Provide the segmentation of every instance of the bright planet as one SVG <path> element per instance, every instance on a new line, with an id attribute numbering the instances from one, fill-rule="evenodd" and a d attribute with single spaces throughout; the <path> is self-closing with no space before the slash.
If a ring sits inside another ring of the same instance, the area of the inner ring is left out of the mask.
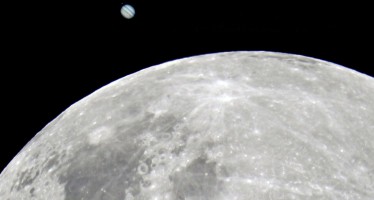
<path id="1" fill-rule="evenodd" d="M 144 69 L 115 81 L 103 87 L 69 107 L 43 129 L 22 149 L 2 172 L 0 176 L 0 199 L 5 200 L 191 200 L 248 200 L 252 199 L 271 200 L 374 200 L 374 78 L 342 66 L 310 57 L 282 53 L 237 51 L 202 55 L 175 60 Z"/>
<path id="2" fill-rule="evenodd" d="M 126 4 L 122 6 L 121 9 L 121 13 L 124 18 L 129 19 L 133 18 L 135 14 L 135 10 L 131 5 L 127 4 Z"/>

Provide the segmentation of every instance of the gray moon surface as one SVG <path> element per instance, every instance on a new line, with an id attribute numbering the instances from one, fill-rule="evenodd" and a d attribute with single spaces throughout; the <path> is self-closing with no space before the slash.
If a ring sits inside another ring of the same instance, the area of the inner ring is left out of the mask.
<path id="1" fill-rule="evenodd" d="M 304 56 L 281 53 L 254 51 L 237 51 L 202 55 L 171 61 L 145 69 L 117 80 L 103 87 L 69 107 L 43 129 L 22 149 L 2 172 L 0 176 L 0 199 L 5 200 L 185 200 L 358 200 L 374 200 L 374 78 L 332 63 Z"/>

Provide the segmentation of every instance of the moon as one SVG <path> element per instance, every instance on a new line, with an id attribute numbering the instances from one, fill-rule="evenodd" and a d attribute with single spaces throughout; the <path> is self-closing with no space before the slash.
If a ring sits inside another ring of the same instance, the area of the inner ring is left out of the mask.
<path id="1" fill-rule="evenodd" d="M 18 153 L 0 175 L 0 199 L 61 200 L 232 200 L 263 199 L 267 200 L 306 199 L 373 200 L 374 193 L 374 78 L 342 66 L 314 58 L 283 53 L 255 51 L 235 51 L 195 56 L 176 60 L 150 67 L 112 82 L 72 105 L 46 126 Z"/>
<path id="2" fill-rule="evenodd" d="M 129 19 L 133 18 L 135 14 L 135 10 L 131 5 L 127 4 L 125 6 L 124 4 L 121 8 L 121 13 L 124 18 Z"/>

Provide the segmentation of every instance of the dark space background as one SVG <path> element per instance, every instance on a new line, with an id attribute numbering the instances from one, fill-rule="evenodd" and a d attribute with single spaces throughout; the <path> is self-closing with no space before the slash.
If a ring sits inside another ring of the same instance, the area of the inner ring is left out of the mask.
<path id="1" fill-rule="evenodd" d="M 0 145 L 0 172 L 31 138 L 46 125 L 72 104 L 112 81 L 144 68 L 179 58 L 208 53 L 243 50 L 262 50 L 298 54 L 317 58 L 339 64 L 366 74 L 373 76 L 373 34 L 371 30 L 373 15 L 368 11 L 370 6 L 361 4 L 357 5 L 350 2 L 331 5 L 314 1 L 302 1 L 297 4 L 293 3 L 264 1 L 198 1 L 157 1 L 134 0 L 128 1 L 112 0 L 68 1 L 13 1 L 11 5 L 0 4 L 3 14 L 1 28 L 2 35 L 1 72 L 3 109 L 2 122 L 3 128 Z M 136 16 L 130 20 L 123 18 L 119 12 L 123 3 L 131 4 L 136 10 Z"/>

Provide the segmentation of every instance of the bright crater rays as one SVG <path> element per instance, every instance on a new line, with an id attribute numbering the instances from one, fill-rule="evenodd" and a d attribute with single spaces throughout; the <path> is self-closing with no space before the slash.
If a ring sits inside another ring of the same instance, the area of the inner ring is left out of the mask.
<path id="1" fill-rule="evenodd" d="M 330 200 L 374 200 L 374 79 L 344 67 L 317 59 L 297 55 L 269 52 L 246 52 L 242 51 L 210 54 L 181 59 L 165 63 L 142 70 L 111 83 L 71 106 L 43 129 L 25 146 L 0 175 L 0 200 L 22 199 L 37 200 L 181 200 L 246 200 L 251 199 L 274 200 L 297 199 Z"/>

